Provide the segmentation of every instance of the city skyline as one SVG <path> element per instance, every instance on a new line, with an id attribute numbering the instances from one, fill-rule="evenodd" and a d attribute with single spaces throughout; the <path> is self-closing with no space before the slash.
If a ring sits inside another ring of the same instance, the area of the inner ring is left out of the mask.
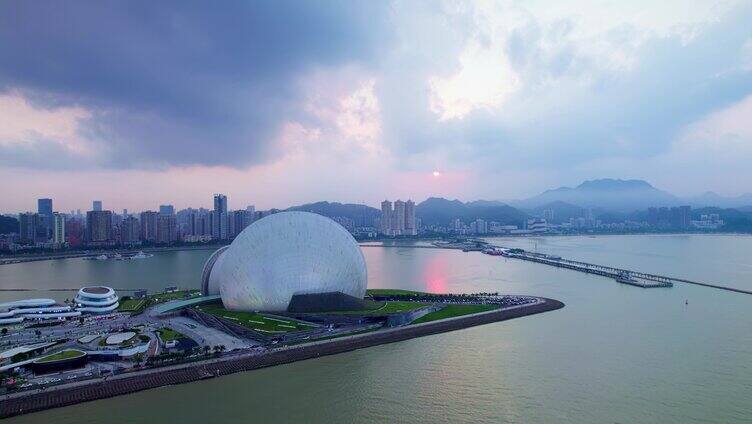
<path id="1" fill-rule="evenodd" d="M 62 20 L 55 4 L 11 1 L 0 6 L 0 54 L 7 59 L 0 63 L 0 175 L 4 212 L 34 209 L 27 199 L 57 198 L 60 211 L 81 208 L 95 198 L 115 207 L 145 210 L 169 197 L 174 206 L 206 205 L 205 193 L 221 192 L 240 202 L 267 208 L 325 200 L 376 205 L 386 196 L 393 198 L 513 199 L 593 178 L 641 178 L 684 197 L 709 191 L 728 196 L 750 192 L 752 149 L 752 42 L 747 27 L 752 15 L 749 2 L 583 2 L 581 9 L 527 2 L 467 3 L 455 8 L 451 3 L 382 2 L 306 5 L 282 2 L 234 4 L 209 12 L 201 5 L 144 4 L 135 15 L 123 6 L 67 4 Z M 95 44 L 86 43 L 80 33 L 97 34 Z M 278 30 L 296 22 L 294 34 Z M 145 19 L 145 10 L 164 21 Z"/>

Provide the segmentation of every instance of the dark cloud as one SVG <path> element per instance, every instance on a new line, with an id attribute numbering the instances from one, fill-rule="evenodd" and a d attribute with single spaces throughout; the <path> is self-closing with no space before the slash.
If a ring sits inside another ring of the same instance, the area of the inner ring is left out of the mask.
<path id="1" fill-rule="evenodd" d="M 109 153 L 107 167 L 147 167 L 190 164 L 215 164 L 246 165 L 266 160 L 268 144 L 282 122 L 300 113 L 298 80 L 309 69 L 355 63 L 369 65 L 387 40 L 387 5 L 381 2 L 331 1 L 310 2 L 277 0 L 244 2 L 90 1 L 65 2 L 23 1 L 3 2 L 0 6 L 0 91 L 18 90 L 38 105 L 46 107 L 81 105 L 94 113 L 85 126 L 85 134 L 105 144 L 101 149 Z"/>

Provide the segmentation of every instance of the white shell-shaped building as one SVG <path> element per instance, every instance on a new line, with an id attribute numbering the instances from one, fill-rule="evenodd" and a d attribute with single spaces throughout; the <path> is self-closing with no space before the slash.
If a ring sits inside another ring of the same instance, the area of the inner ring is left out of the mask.
<path id="1" fill-rule="evenodd" d="M 217 287 L 225 308 L 232 310 L 255 311 L 283 311 L 287 309 L 293 296 L 337 293 L 359 299 L 365 296 L 367 281 L 365 259 L 356 241 L 346 229 L 329 218 L 308 212 L 280 212 L 261 219 L 252 224 L 239 234 L 227 249 L 212 255 L 205 266 L 202 285 L 205 294 L 216 294 Z"/>

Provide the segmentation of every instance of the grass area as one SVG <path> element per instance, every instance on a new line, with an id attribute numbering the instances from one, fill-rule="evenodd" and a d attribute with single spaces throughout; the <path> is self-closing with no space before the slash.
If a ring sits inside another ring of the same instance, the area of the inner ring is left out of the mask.
<path id="1" fill-rule="evenodd" d="M 166 342 L 179 339 L 184 337 L 182 334 L 168 327 L 163 327 L 157 331 L 159 335 L 163 342 Z"/>
<path id="2" fill-rule="evenodd" d="M 193 290 L 182 290 L 171 293 L 160 293 L 149 295 L 147 297 L 150 304 L 155 304 L 162 303 L 174 300 L 181 300 L 201 295 L 200 290 L 195 289 Z"/>
<path id="3" fill-rule="evenodd" d="M 84 352 L 77 350 L 65 350 L 42 358 L 37 361 L 39 363 L 44 363 L 76 358 L 84 356 L 85 354 Z"/>
<path id="4" fill-rule="evenodd" d="M 134 312 L 138 311 L 142 309 L 146 306 L 146 299 L 128 299 L 122 300 L 119 303 L 118 311 L 123 312 Z"/>
<path id="5" fill-rule="evenodd" d="M 417 309 L 430 305 L 429 303 L 402 301 L 387 301 L 385 302 L 372 302 L 371 305 L 381 305 L 378 307 L 371 307 L 367 306 L 365 310 L 341 311 L 331 312 L 331 314 L 360 315 L 376 316 L 394 313 L 411 311 Z"/>
<path id="6" fill-rule="evenodd" d="M 311 326 L 295 321 L 269 317 L 255 312 L 250 312 L 228 311 L 218 304 L 209 304 L 205 305 L 196 306 L 196 309 L 202 312 L 227 319 L 231 321 L 257 331 L 268 333 L 278 333 L 303 330 L 313 328 Z"/>
<path id="7" fill-rule="evenodd" d="M 488 304 L 451 304 L 438 311 L 432 312 L 414 321 L 413 324 L 416 324 L 465 315 L 488 311 L 498 308 L 498 305 Z"/>
<path id="8" fill-rule="evenodd" d="M 191 290 L 181 290 L 171 293 L 157 293 L 148 295 L 143 299 L 136 299 L 130 298 L 118 301 L 120 304 L 117 310 L 120 312 L 125 312 L 135 314 L 142 312 L 147 307 L 171 301 L 190 299 L 201 295 L 200 290 L 195 289 Z"/>
<path id="9" fill-rule="evenodd" d="M 410 296 L 425 295 L 429 293 L 415 291 L 396 289 L 367 289 L 366 294 L 373 296 Z"/>

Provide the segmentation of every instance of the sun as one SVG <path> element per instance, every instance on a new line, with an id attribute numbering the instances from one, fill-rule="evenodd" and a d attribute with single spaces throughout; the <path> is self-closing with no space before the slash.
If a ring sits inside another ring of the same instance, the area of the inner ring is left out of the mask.
<path id="1" fill-rule="evenodd" d="M 432 174 L 434 177 L 438 177 L 442 175 L 441 174 L 438 170 L 434 170 L 432 173 Z"/>

